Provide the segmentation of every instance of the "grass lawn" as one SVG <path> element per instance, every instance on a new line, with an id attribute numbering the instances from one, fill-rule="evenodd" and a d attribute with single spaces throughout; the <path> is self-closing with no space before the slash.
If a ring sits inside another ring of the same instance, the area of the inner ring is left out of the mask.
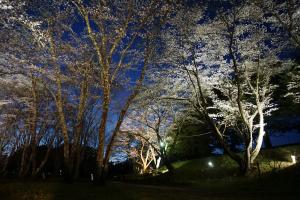
<path id="1" fill-rule="evenodd" d="M 175 173 L 173 177 L 166 179 L 165 175 L 149 178 L 140 178 L 132 181 L 133 184 L 121 182 L 109 182 L 104 186 L 95 186 L 88 182 L 80 182 L 68 184 L 58 180 L 49 180 L 46 182 L 21 181 L 15 180 L 0 180 L 0 200 L 4 200 L 9 199 L 13 200 L 26 199 L 30 200 L 41 199 L 49 200 L 62 199 L 86 199 L 91 200 L 95 199 L 112 200 L 116 199 L 129 200 L 175 199 L 185 200 L 194 199 L 205 200 L 212 199 L 216 200 L 223 199 L 268 199 L 272 200 L 277 199 L 300 199 L 300 193 L 299 185 L 300 181 L 300 165 L 291 165 L 290 154 L 299 154 L 300 147 L 299 145 L 263 151 L 258 159 L 262 170 L 261 176 L 255 176 L 248 178 L 234 176 L 235 171 L 237 166 L 226 156 L 192 160 L 174 163 Z M 214 167 L 207 166 L 209 161 L 213 162 Z"/>
<path id="2" fill-rule="evenodd" d="M 237 171 L 238 166 L 237 163 L 227 156 L 217 156 L 213 157 L 198 159 L 176 162 L 172 164 L 175 169 L 175 179 L 178 181 L 188 182 L 192 182 L 205 179 L 231 179 L 237 175 L 238 169 Z M 300 145 L 289 145 L 291 146 L 280 147 L 266 150 L 262 150 L 256 160 L 257 163 L 259 163 L 260 172 L 263 174 L 280 170 L 292 165 L 291 155 L 296 155 L 300 157 Z M 258 170 L 254 170 L 252 176 L 258 176 Z M 210 161 L 213 166 L 208 165 Z M 161 171 L 165 171 L 165 168 L 162 168 Z"/>
<path id="3" fill-rule="evenodd" d="M 212 179 L 200 180 L 192 185 L 188 184 L 176 185 L 165 183 L 159 183 L 156 185 L 148 185 L 137 183 L 132 184 L 119 182 L 109 182 L 104 186 L 95 186 L 87 182 L 81 182 L 70 184 L 64 183 L 61 181 L 35 182 L 5 181 L 0 181 L 0 199 L 3 200 L 9 199 L 13 200 L 24 199 L 32 200 L 39 199 L 51 200 L 58 199 L 86 199 L 90 200 L 97 199 L 112 200 L 116 199 L 129 200 L 135 200 L 180 199 L 185 200 L 194 199 L 205 200 L 212 199 L 216 200 L 221 199 L 268 199 L 272 200 L 277 199 L 300 199 L 300 193 L 299 186 L 300 166 L 294 166 L 266 175 L 260 178 L 252 178 Z"/>
<path id="4" fill-rule="evenodd" d="M 201 186 L 189 188 L 184 186 L 180 187 L 154 186 L 122 183 L 112 182 L 108 183 L 104 186 L 95 186 L 88 183 L 78 183 L 70 184 L 59 182 L 12 182 L 0 183 L 0 199 L 3 200 L 9 199 L 13 200 L 24 199 L 32 200 L 39 199 L 51 200 L 58 199 L 86 199 L 90 200 L 97 199 L 112 200 L 116 199 L 129 200 L 135 200 L 180 199 L 184 200 L 195 199 L 216 199 L 271 199 L 299 199 L 300 193 L 295 184 L 293 188 L 291 183 L 278 184 L 275 182 L 271 184 L 268 182 L 255 182 L 224 183 L 210 181 L 212 182 L 204 182 Z"/>

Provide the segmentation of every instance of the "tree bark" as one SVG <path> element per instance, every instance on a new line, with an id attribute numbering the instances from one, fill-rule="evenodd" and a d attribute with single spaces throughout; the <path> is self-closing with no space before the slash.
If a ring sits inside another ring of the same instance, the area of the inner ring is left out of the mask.
<path id="1" fill-rule="evenodd" d="M 108 115 L 109 111 L 110 99 L 110 92 L 109 77 L 108 71 L 107 71 L 103 73 L 104 77 L 103 85 L 104 95 L 103 93 L 104 96 L 102 108 L 102 115 L 99 130 L 99 136 L 98 134 L 99 140 L 99 145 L 97 153 L 97 177 L 96 179 L 100 181 L 100 182 L 104 180 L 105 167 L 104 156 L 104 148 L 105 142 L 106 128 Z"/>
<path id="2" fill-rule="evenodd" d="M 257 105 L 258 109 L 259 119 L 259 131 L 258 136 L 256 140 L 256 145 L 252 153 L 251 154 L 251 163 L 254 163 L 255 158 L 257 157 L 260 151 L 261 147 L 263 143 L 263 139 L 265 134 L 264 127 L 265 126 L 264 119 L 264 115 L 263 110 L 261 105 Z"/>
<path id="3" fill-rule="evenodd" d="M 57 56 L 55 50 L 55 44 L 54 44 L 52 36 L 50 34 L 50 49 L 52 57 L 53 65 L 54 65 L 56 70 L 55 75 L 56 75 L 55 79 L 57 88 L 56 96 L 55 97 L 55 101 L 59 119 L 61 130 L 63 136 L 64 142 L 64 154 L 63 152 L 64 158 L 64 176 L 66 181 L 71 181 L 71 177 L 70 175 L 71 171 L 70 166 L 70 146 L 69 141 L 68 130 L 67 126 L 64 112 L 63 107 L 62 86 L 62 84 L 60 68 L 59 64 L 57 62 Z"/>
<path id="4" fill-rule="evenodd" d="M 37 87 L 36 89 L 37 83 L 36 78 L 35 78 L 32 73 L 31 77 L 31 81 L 32 85 L 31 84 L 32 101 L 31 111 L 32 113 L 31 121 L 29 125 L 30 125 L 30 130 L 31 138 L 30 147 L 31 149 L 29 161 L 24 172 L 25 175 L 29 173 L 30 169 L 30 167 L 32 168 L 32 172 L 35 171 L 36 165 L 36 161 L 37 143 L 37 138 L 36 127 L 38 115 L 38 108 L 37 91 Z"/>
<path id="5" fill-rule="evenodd" d="M 78 107 L 78 112 L 76 121 L 75 134 L 74 143 L 72 147 L 72 162 L 73 162 L 71 167 L 73 179 L 77 179 L 78 175 L 78 170 L 80 163 L 80 147 L 81 149 L 80 140 L 82 135 L 83 129 L 84 112 L 85 110 L 88 92 L 88 67 L 85 68 L 85 69 L 83 81 L 81 82 L 80 91 L 80 99 Z"/>

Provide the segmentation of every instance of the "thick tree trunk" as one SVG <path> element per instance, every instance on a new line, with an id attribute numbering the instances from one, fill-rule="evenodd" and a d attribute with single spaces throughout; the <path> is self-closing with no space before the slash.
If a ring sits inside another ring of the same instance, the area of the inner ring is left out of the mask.
<path id="1" fill-rule="evenodd" d="M 58 96 L 56 104 L 57 104 L 58 113 L 60 122 L 61 129 L 64 141 L 64 148 L 63 146 L 64 151 L 63 156 L 64 154 L 64 176 L 66 181 L 71 181 L 71 171 L 70 148 L 68 132 L 68 129 L 66 124 L 65 117 L 63 110 L 62 96 L 61 89 L 61 85 L 62 84 L 58 84 L 59 89 Z M 60 81 L 58 82 L 60 83 Z"/>
<path id="2" fill-rule="evenodd" d="M 251 163 L 254 163 L 255 158 L 257 157 L 261 149 L 263 143 L 263 139 L 265 134 L 264 127 L 265 126 L 264 121 L 264 115 L 263 110 L 261 106 L 262 105 L 258 105 L 259 122 L 259 129 L 258 136 L 256 140 L 256 145 L 252 153 L 251 154 Z"/>
<path id="3" fill-rule="evenodd" d="M 72 167 L 72 173 L 73 179 L 77 179 L 78 175 L 78 170 L 80 163 L 80 152 L 81 146 L 80 142 L 83 129 L 84 112 L 85 110 L 88 92 L 88 72 L 89 68 L 87 66 L 85 69 L 83 82 L 81 82 L 80 91 L 80 99 L 78 107 L 78 112 L 76 122 L 75 133 L 74 144 L 72 148 L 72 159 L 73 163 L 71 167 Z"/>
<path id="4" fill-rule="evenodd" d="M 111 89 L 110 80 L 109 67 L 109 63 L 105 60 L 100 52 L 100 50 L 96 44 L 95 45 L 96 50 L 97 48 L 98 56 L 99 60 L 103 67 L 102 73 L 102 80 L 103 96 L 102 109 L 102 113 L 99 130 L 98 141 L 99 139 L 99 144 L 97 154 L 97 161 L 96 182 L 103 183 L 104 181 L 107 168 L 104 158 L 104 151 L 106 132 L 107 122 L 109 113 L 109 109 L 111 97 Z"/>
<path id="5" fill-rule="evenodd" d="M 163 163 L 164 162 L 166 167 L 167 167 L 169 175 L 170 174 L 174 174 L 174 168 L 167 156 L 165 155 L 163 159 Z"/>
<path id="6" fill-rule="evenodd" d="M 244 159 L 242 160 L 240 161 L 242 162 L 238 162 L 239 168 L 239 175 L 242 176 L 247 176 L 245 175 L 249 174 L 250 169 L 247 165 L 247 164 Z"/>
<path id="7" fill-rule="evenodd" d="M 32 95 L 33 99 L 32 112 L 32 117 L 30 126 L 31 138 L 31 153 L 28 166 L 30 165 L 30 162 L 32 165 L 32 172 L 35 171 L 36 167 L 36 162 L 37 144 L 37 135 L 36 130 L 38 114 L 38 106 L 37 86 L 36 78 L 32 75 Z M 28 173 L 29 169 L 29 167 L 28 168 L 26 173 Z"/>
<path id="8" fill-rule="evenodd" d="M 99 182 L 103 182 L 104 180 L 105 167 L 104 162 L 104 150 L 106 130 L 107 121 L 109 110 L 110 94 L 110 90 L 108 84 L 105 88 L 104 86 L 104 99 L 102 111 L 102 115 L 99 129 L 99 133 L 98 138 L 99 136 L 99 144 L 97 154 L 97 174 L 96 181 Z"/>
<path id="9" fill-rule="evenodd" d="M 97 180 L 99 180 L 101 182 L 103 178 L 104 168 L 103 162 L 104 156 L 104 150 L 105 136 L 106 124 L 108 112 L 108 108 L 107 110 L 106 108 L 102 114 L 102 118 L 99 130 L 99 145 L 97 153 Z"/>
<path id="10" fill-rule="evenodd" d="M 244 169 L 241 169 L 243 174 L 241 175 L 247 176 L 249 173 L 251 169 L 251 158 L 252 142 L 252 137 L 250 137 L 250 138 L 246 145 L 246 151 L 244 153 L 244 166 L 243 164 Z"/>
<path id="11" fill-rule="evenodd" d="M 63 108 L 61 99 L 57 101 L 58 114 L 59 116 L 61 129 L 64 141 L 64 145 L 63 147 L 64 153 L 63 151 L 64 159 L 64 176 L 66 181 L 71 181 L 71 168 L 70 163 L 71 165 L 70 154 L 70 148 L 68 132 L 66 123 L 65 118 L 63 111 Z M 59 97 L 61 94 L 60 92 L 60 94 Z"/>

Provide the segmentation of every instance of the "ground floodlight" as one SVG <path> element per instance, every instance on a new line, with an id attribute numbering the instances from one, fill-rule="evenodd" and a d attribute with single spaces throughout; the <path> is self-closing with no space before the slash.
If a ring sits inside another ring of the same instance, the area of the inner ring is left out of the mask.
<path id="1" fill-rule="evenodd" d="M 210 161 L 208 163 L 209 168 L 210 167 L 214 167 L 213 163 Z"/>
<path id="2" fill-rule="evenodd" d="M 291 155 L 292 163 L 295 164 L 296 164 L 296 156 L 295 155 Z"/>
<path id="3" fill-rule="evenodd" d="M 160 141 L 160 146 L 163 147 L 165 146 L 165 143 L 162 141 Z"/>
<path id="4" fill-rule="evenodd" d="M 93 181 L 94 181 L 94 174 L 92 172 L 90 175 L 90 180 Z"/>

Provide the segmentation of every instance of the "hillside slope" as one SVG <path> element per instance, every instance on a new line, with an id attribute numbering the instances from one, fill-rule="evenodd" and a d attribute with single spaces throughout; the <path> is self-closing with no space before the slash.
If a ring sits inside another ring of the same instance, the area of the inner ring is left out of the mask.
<path id="1" fill-rule="evenodd" d="M 222 178 L 236 176 L 238 171 L 238 165 L 231 159 L 225 155 L 223 156 L 214 156 L 201 159 L 196 159 L 184 161 L 176 162 L 172 164 L 175 169 L 175 180 L 190 180 L 205 179 Z M 271 149 L 262 150 L 256 161 L 257 164 L 253 173 L 254 176 L 259 175 L 259 169 L 262 174 L 267 173 L 273 171 L 277 171 L 293 165 L 291 155 L 300 156 L 300 145 L 291 145 L 289 146 L 279 147 Z"/>

